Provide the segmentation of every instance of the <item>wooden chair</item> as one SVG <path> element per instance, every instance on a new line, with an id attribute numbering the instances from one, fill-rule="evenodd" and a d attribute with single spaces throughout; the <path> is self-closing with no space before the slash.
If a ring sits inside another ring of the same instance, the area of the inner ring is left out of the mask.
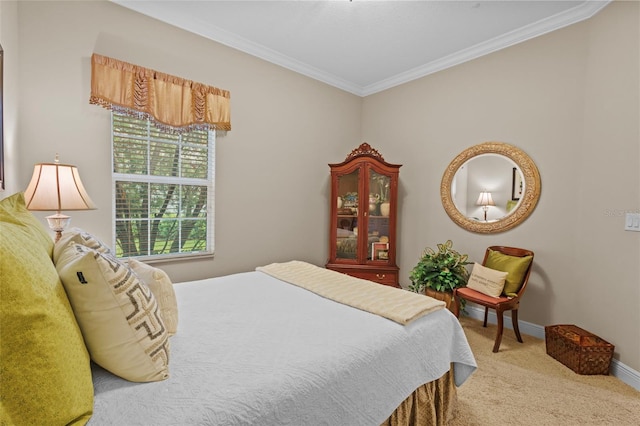
<path id="1" fill-rule="evenodd" d="M 511 311 L 513 327 L 518 342 L 522 343 L 523 341 L 520 334 L 518 324 L 518 310 L 521 299 L 526 289 L 533 263 L 533 259 L 534 253 L 529 250 L 519 248 L 502 246 L 492 246 L 487 248 L 482 265 L 486 264 L 490 251 L 497 251 L 506 255 L 518 257 L 532 256 L 531 261 L 523 277 L 522 282 L 516 296 L 512 297 L 508 297 L 504 293 L 499 297 L 495 297 L 489 296 L 475 290 L 465 287 L 456 288 L 453 293 L 454 301 L 454 314 L 459 317 L 460 303 L 461 299 L 475 303 L 485 307 L 483 327 L 487 327 L 488 308 L 496 310 L 497 320 L 497 332 L 493 352 L 498 352 L 501 343 L 503 332 L 503 313 L 506 311 Z"/>

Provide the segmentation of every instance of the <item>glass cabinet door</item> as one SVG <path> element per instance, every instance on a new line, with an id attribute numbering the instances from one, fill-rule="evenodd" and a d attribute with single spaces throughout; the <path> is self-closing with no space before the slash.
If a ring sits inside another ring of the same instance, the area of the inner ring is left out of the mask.
<path id="1" fill-rule="evenodd" d="M 337 201 L 336 259 L 357 259 L 358 243 L 358 228 L 359 196 L 358 192 L 360 173 L 360 169 L 358 169 L 348 174 L 338 176 L 337 181 L 338 192 Z"/>
<path id="2" fill-rule="evenodd" d="M 387 263 L 389 259 L 390 192 L 391 182 L 391 177 L 370 169 L 369 171 L 368 190 L 369 192 L 368 197 L 367 228 L 368 232 L 367 249 L 367 260 Z"/>

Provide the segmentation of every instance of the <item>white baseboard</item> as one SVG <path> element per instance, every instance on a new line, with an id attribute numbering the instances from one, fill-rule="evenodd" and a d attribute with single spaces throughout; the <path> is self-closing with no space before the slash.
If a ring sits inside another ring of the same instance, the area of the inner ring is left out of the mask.
<path id="1" fill-rule="evenodd" d="M 610 373 L 611 374 L 630 386 L 640 391 L 640 372 L 634 370 L 616 359 L 612 359 Z M 520 332 L 543 340 L 545 339 L 545 330 L 543 326 L 519 320 L 519 326 Z M 480 307 L 466 305 L 466 315 L 472 318 L 483 321 L 484 317 L 484 309 Z M 489 310 L 488 322 L 492 324 L 497 324 L 497 318 L 494 310 Z M 513 329 L 512 322 L 510 316 L 506 316 L 503 322 L 505 328 Z"/>

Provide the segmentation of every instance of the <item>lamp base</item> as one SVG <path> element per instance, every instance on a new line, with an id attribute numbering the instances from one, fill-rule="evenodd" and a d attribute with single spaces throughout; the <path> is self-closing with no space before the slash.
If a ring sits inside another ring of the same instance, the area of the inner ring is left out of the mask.
<path id="1" fill-rule="evenodd" d="M 56 214 L 52 215 L 46 217 L 50 228 L 52 230 L 56 233 L 55 242 L 58 242 L 61 237 L 62 232 L 67 228 L 70 222 L 71 217 L 60 213 Z"/>

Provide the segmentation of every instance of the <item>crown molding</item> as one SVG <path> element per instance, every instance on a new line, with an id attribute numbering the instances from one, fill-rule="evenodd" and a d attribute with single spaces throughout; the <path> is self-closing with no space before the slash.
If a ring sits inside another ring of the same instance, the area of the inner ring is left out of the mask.
<path id="1" fill-rule="evenodd" d="M 164 2 L 152 2 L 121 0 L 111 0 L 112 2 L 148 16 L 256 57 L 361 97 L 365 97 L 480 57 L 590 18 L 596 14 L 613 0 L 589 0 L 563 12 L 463 50 L 367 86 L 358 85 L 294 59 L 261 45 L 214 26 L 203 20 L 188 19 L 162 8 Z"/>
<path id="2" fill-rule="evenodd" d="M 611 0 L 586 1 L 578 6 L 537 22 L 468 48 L 392 77 L 362 88 L 359 96 L 367 96 L 460 64 L 534 38 L 590 18 L 604 8 Z"/>
<path id="3" fill-rule="evenodd" d="M 354 94 L 362 97 L 362 87 L 290 57 L 264 46 L 230 32 L 201 21 L 189 21 L 188 24 L 182 23 L 176 23 L 175 17 L 172 18 L 172 23 L 162 17 L 163 13 L 156 13 L 155 18 L 195 34 L 206 38 L 274 64 Z M 122 3 L 118 0 L 113 0 L 117 3 Z M 129 7 L 128 2 L 125 6 Z M 135 6 L 139 6 L 136 2 Z"/>

